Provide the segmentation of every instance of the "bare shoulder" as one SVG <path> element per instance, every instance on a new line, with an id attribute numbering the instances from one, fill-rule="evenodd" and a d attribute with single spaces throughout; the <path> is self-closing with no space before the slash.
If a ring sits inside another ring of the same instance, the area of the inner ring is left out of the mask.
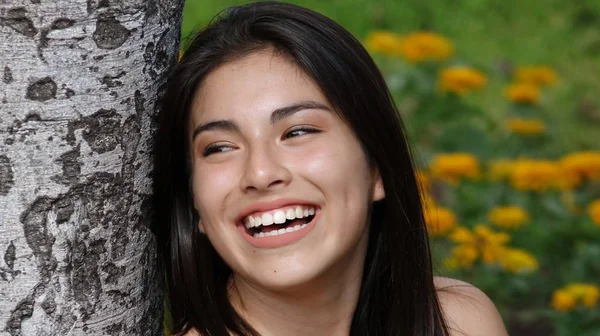
<path id="1" fill-rule="evenodd" d="M 449 328 L 451 336 L 506 336 L 508 335 L 501 318 L 495 306 L 486 294 L 471 284 L 459 280 L 442 277 L 435 277 L 434 282 L 438 295 L 439 300 Z"/>

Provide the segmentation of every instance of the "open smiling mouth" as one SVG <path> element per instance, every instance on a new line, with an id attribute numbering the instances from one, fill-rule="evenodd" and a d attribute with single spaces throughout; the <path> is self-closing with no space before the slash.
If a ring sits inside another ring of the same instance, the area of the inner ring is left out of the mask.
<path id="1" fill-rule="evenodd" d="M 271 212 L 257 213 L 246 217 L 243 222 L 245 226 L 247 234 L 255 238 L 259 238 L 282 235 L 300 230 L 304 228 L 313 220 L 318 209 L 313 206 L 293 206 Z"/>

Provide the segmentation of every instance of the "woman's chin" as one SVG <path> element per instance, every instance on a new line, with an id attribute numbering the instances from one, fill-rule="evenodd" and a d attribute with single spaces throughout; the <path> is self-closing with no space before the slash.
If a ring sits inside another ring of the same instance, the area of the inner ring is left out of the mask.
<path id="1" fill-rule="evenodd" d="M 283 268 L 274 269 L 269 272 L 268 271 L 260 274 L 250 275 L 244 277 L 238 276 L 235 277 L 237 286 L 240 279 L 246 285 L 250 286 L 256 290 L 280 293 L 292 293 L 298 291 L 302 292 L 316 284 L 318 277 L 317 273 L 306 269 L 300 274 L 297 269 L 295 270 L 287 270 Z"/>

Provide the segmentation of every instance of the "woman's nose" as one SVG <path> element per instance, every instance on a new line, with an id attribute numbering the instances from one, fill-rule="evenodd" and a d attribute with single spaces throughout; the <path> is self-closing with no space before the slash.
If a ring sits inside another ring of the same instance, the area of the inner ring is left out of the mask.
<path id="1" fill-rule="evenodd" d="M 246 162 L 240 183 L 243 191 L 248 192 L 267 192 L 272 190 L 276 190 L 290 183 L 291 177 L 291 173 L 286 166 L 282 157 L 273 149 L 268 146 L 264 146 L 260 148 L 254 148 L 248 151 Z"/>

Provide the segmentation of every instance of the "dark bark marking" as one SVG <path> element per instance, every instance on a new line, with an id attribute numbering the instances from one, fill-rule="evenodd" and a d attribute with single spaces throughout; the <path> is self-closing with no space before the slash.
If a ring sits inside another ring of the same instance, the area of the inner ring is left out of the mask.
<path id="1" fill-rule="evenodd" d="M 4 67 L 3 81 L 5 84 L 9 84 L 13 82 L 13 77 L 11 69 L 7 66 Z"/>
<path id="2" fill-rule="evenodd" d="M 8 267 L 9 269 L 13 270 L 14 268 L 14 263 L 16 259 L 16 249 L 12 241 L 11 241 L 5 253 L 4 258 L 5 263 Z"/>
<path id="3" fill-rule="evenodd" d="M 41 304 L 41 306 L 44 311 L 47 315 L 52 315 L 55 311 L 57 306 L 55 300 L 55 295 L 54 291 L 50 290 L 44 299 L 44 300 Z"/>
<path id="4" fill-rule="evenodd" d="M 103 329 L 103 330 L 106 334 L 107 335 L 120 335 L 123 330 L 123 324 L 119 322 L 120 323 L 115 323 L 108 326 Z"/>
<path id="5" fill-rule="evenodd" d="M 115 148 L 121 141 L 121 131 L 119 116 L 114 109 L 108 110 L 102 109 L 88 117 L 84 117 L 82 121 L 86 124 L 86 128 L 82 133 L 83 137 L 93 151 L 100 153 L 104 153 L 115 149 Z"/>
<path id="6" fill-rule="evenodd" d="M 31 0 L 31 3 L 34 4 L 41 4 L 41 0 Z"/>
<path id="7" fill-rule="evenodd" d="M 135 99 L 135 111 L 139 118 L 141 118 L 145 110 L 145 109 L 144 105 L 146 100 L 140 90 L 136 90 L 134 95 Z"/>
<path id="8" fill-rule="evenodd" d="M 115 49 L 123 45 L 130 35 L 130 31 L 122 25 L 113 17 L 99 18 L 96 24 L 96 29 L 93 34 L 93 39 L 99 49 Z"/>
<path id="9" fill-rule="evenodd" d="M 71 27 L 75 24 L 75 21 L 71 19 L 65 18 L 58 18 L 52 23 L 50 29 L 53 30 L 65 29 Z"/>
<path id="10" fill-rule="evenodd" d="M 20 220 L 23 224 L 24 234 L 27 242 L 29 246 L 37 256 L 49 256 L 51 249 L 51 244 L 53 241 L 47 232 L 46 224 L 47 222 L 47 215 L 51 208 L 53 200 L 46 196 L 40 196 L 20 215 Z"/>
<path id="11" fill-rule="evenodd" d="M 55 204 L 56 208 L 56 223 L 61 224 L 67 222 L 71 217 L 74 212 L 74 205 L 72 200 L 69 196 L 65 198 L 59 198 Z"/>
<path id="12" fill-rule="evenodd" d="M 91 13 L 96 9 L 108 7 L 110 6 L 110 4 L 108 0 L 99 0 L 97 4 L 96 5 L 96 0 L 87 0 L 87 9 L 88 13 Z"/>
<path id="13" fill-rule="evenodd" d="M 67 88 L 65 92 L 65 95 L 67 99 L 69 99 L 73 96 L 75 95 L 75 91 L 69 88 Z"/>
<path id="14" fill-rule="evenodd" d="M 145 13 L 146 17 L 146 21 L 151 18 L 155 16 L 158 12 L 157 3 L 156 5 L 156 0 L 148 0 L 146 6 L 146 11 Z"/>
<path id="15" fill-rule="evenodd" d="M 126 71 L 122 71 L 115 75 L 116 76 L 105 75 L 100 81 L 101 83 L 105 85 L 109 88 L 118 87 L 122 87 L 123 85 L 122 81 L 116 80 L 126 75 Z"/>
<path id="16" fill-rule="evenodd" d="M 80 156 L 80 145 L 77 145 L 73 150 L 63 153 L 55 162 L 62 164 L 62 175 L 57 175 L 53 176 L 52 180 L 58 183 L 67 185 L 71 185 L 77 183 L 79 179 L 82 164 L 77 160 Z"/>
<path id="17" fill-rule="evenodd" d="M 156 44 L 150 42 L 146 45 L 143 57 L 145 61 L 144 73 L 148 73 L 152 79 L 157 79 L 160 73 L 164 73 L 164 70 L 176 62 L 176 58 L 168 58 L 168 51 L 171 47 L 172 37 L 169 36 L 167 32 L 164 32 L 157 41 Z"/>
<path id="18" fill-rule="evenodd" d="M 45 77 L 29 85 L 27 89 L 26 98 L 36 101 L 45 101 L 54 98 L 56 95 L 57 90 L 57 86 L 55 82 L 49 77 Z"/>
<path id="19" fill-rule="evenodd" d="M 28 113 L 24 120 L 24 122 L 37 121 L 41 121 L 41 119 L 40 115 L 34 112 Z"/>
<path id="20" fill-rule="evenodd" d="M 121 225 L 117 224 L 118 228 L 114 229 L 111 235 L 110 241 L 111 243 L 111 257 L 114 261 L 118 259 L 125 255 L 126 249 L 128 244 L 130 240 L 127 233 L 127 229 L 125 225 Z"/>
<path id="21" fill-rule="evenodd" d="M 127 302 L 130 295 L 129 294 L 119 290 L 110 290 L 105 292 L 105 294 L 109 297 L 111 302 L 116 303 L 120 306 L 125 306 L 126 302 Z"/>
<path id="22" fill-rule="evenodd" d="M 28 37 L 33 37 L 37 34 L 37 30 L 34 25 L 31 19 L 26 16 L 27 10 L 22 7 L 14 8 L 8 11 L 8 15 L 5 17 L 0 17 L 0 25 L 4 25 L 8 26 L 17 32 Z"/>
<path id="23" fill-rule="evenodd" d="M 81 239 L 74 244 L 72 252 L 72 263 L 73 267 L 72 278 L 72 283 L 73 297 L 78 303 L 84 320 L 86 320 L 94 313 L 102 288 L 99 276 L 97 271 L 99 256 L 91 252 L 86 246 L 82 236 Z"/>
<path id="24" fill-rule="evenodd" d="M 5 331 L 9 332 L 11 336 L 21 336 L 21 325 L 22 321 L 32 316 L 34 308 L 34 301 L 32 295 L 29 295 L 18 303 L 14 310 L 11 312 L 11 316 L 7 321 L 5 328 Z"/>
<path id="25" fill-rule="evenodd" d="M 11 161 L 8 157 L 4 155 L 0 155 L 0 196 L 4 196 L 7 195 L 14 184 L 14 176 Z"/>
<path id="26" fill-rule="evenodd" d="M 117 267 L 114 263 L 110 262 L 101 268 L 104 273 L 106 273 L 106 278 L 105 276 L 104 282 L 107 284 L 117 284 L 119 279 L 125 274 L 126 268 L 125 266 Z"/>

